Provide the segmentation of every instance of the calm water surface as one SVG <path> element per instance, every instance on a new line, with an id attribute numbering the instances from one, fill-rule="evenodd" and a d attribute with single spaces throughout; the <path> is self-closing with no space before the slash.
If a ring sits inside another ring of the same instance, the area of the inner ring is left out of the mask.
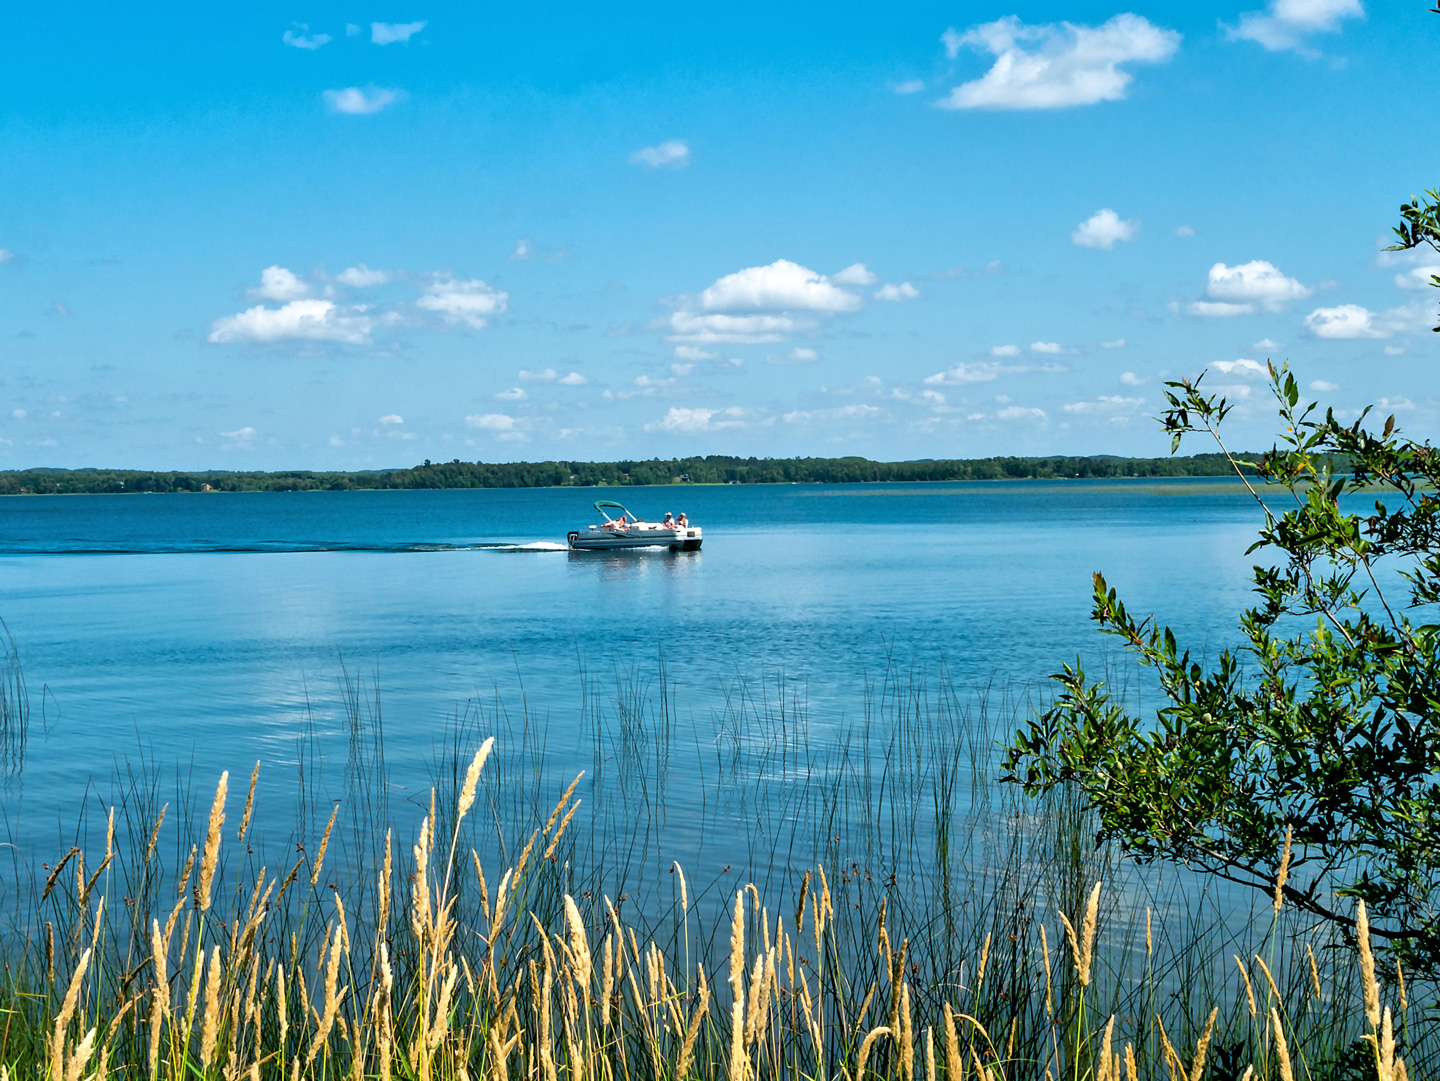
<path id="1" fill-rule="evenodd" d="M 553 490 L 25 497 L 0 500 L 0 612 L 14 637 L 28 682 L 33 717 L 23 779 L 5 790 L 5 816 L 23 848 L 53 849 L 88 786 L 104 794 L 117 771 L 145 759 L 150 770 L 192 772 L 204 789 L 223 768 L 244 776 L 258 758 L 272 806 L 293 804 L 299 738 L 308 717 L 321 753 L 321 789 L 342 799 L 345 737 L 341 663 L 379 689 L 392 791 L 401 800 L 427 790 L 432 761 L 458 716 L 479 702 L 492 729 L 502 706 L 514 724 L 522 698 L 535 722 L 547 778 L 596 767 L 597 743 L 581 729 L 582 668 L 592 700 L 619 711 L 627 694 L 654 699 L 662 656 L 684 755 L 671 763 L 663 797 L 643 814 L 664 814 L 672 857 L 694 857 L 702 842 L 729 858 L 725 836 L 702 837 L 701 820 L 715 812 L 697 775 L 717 743 L 717 721 L 742 685 L 797 696 L 813 743 L 856 729 L 888 668 L 936 686 L 942 667 L 963 696 L 1003 684 L 1022 693 L 1076 654 L 1094 659 L 1111 646 L 1088 623 L 1091 571 L 1102 569 L 1135 611 L 1154 611 L 1211 650 L 1233 639 L 1257 516 L 1242 488 L 1222 480 L 628 488 L 621 499 L 647 518 L 684 510 L 707 531 L 701 553 L 576 553 L 508 548 L 562 540 L 567 530 L 592 520 L 595 490 Z"/>

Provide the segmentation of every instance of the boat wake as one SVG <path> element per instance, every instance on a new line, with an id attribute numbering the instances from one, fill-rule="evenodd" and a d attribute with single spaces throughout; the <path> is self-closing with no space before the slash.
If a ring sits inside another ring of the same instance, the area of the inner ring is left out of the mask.
<path id="1" fill-rule="evenodd" d="M 538 541 L 521 544 L 480 545 L 480 550 L 504 552 L 559 552 L 568 550 L 568 545 L 558 542 Z"/>

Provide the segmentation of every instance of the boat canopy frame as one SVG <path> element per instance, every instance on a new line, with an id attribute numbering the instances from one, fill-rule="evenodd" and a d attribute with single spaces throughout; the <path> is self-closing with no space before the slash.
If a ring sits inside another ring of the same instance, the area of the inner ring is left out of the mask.
<path id="1" fill-rule="evenodd" d="M 613 520 L 614 516 L 607 514 L 606 507 L 618 510 L 632 522 L 641 520 L 622 504 L 612 500 L 598 500 L 592 505 L 605 521 Z"/>

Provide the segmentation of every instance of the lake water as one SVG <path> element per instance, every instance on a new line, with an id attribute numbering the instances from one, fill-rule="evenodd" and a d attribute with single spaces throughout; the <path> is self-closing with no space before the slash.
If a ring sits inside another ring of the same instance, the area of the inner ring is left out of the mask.
<path id="1" fill-rule="evenodd" d="M 885 694 L 927 702 L 946 685 L 965 701 L 1031 694 L 1062 661 L 1116 654 L 1089 622 L 1091 571 L 1102 570 L 1134 611 L 1152 612 L 1209 651 L 1234 640 L 1258 512 L 1241 486 L 1224 480 L 1098 482 L 439 491 L 143 496 L 11 497 L 0 502 L 0 607 L 23 664 L 33 719 L 22 777 L 5 788 L 5 818 L 24 858 L 50 857 L 71 833 L 81 799 L 108 799 L 113 778 L 143 761 L 149 777 L 193 776 L 202 806 L 220 770 L 232 771 L 232 795 L 260 760 L 260 819 L 274 835 L 293 827 L 298 760 L 308 757 L 311 786 L 327 801 L 346 800 L 347 733 L 341 663 L 381 702 L 389 816 L 403 832 L 418 824 L 438 752 L 456 739 L 456 717 L 469 717 L 463 740 L 493 730 L 528 750 L 501 767 L 500 783 L 528 784 L 549 799 L 581 768 L 595 785 L 626 755 L 664 779 L 590 794 L 591 830 L 621 834 L 663 819 L 664 838 L 646 858 L 655 866 L 755 860 L 755 810 L 725 806 L 732 797 L 802 783 L 808 767 L 791 759 L 741 754 L 737 702 L 753 701 L 743 740 L 768 739 L 756 726 L 797 723 L 812 754 L 881 723 Z M 706 529 L 704 551 L 595 553 L 513 549 L 549 541 L 593 519 L 591 500 L 612 494 L 649 519 L 680 510 Z M 668 697 L 666 748 L 652 726 L 662 688 Z"/>

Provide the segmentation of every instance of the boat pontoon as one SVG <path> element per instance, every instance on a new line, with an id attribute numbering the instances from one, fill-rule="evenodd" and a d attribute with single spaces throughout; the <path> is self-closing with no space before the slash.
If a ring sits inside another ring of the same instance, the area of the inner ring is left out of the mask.
<path id="1" fill-rule="evenodd" d="M 567 539 L 570 549 L 579 551 L 657 548 L 680 550 L 696 550 L 701 547 L 702 533 L 698 525 L 674 526 L 642 520 L 616 501 L 598 500 L 593 504 L 602 521 L 583 530 L 568 532 Z"/>

